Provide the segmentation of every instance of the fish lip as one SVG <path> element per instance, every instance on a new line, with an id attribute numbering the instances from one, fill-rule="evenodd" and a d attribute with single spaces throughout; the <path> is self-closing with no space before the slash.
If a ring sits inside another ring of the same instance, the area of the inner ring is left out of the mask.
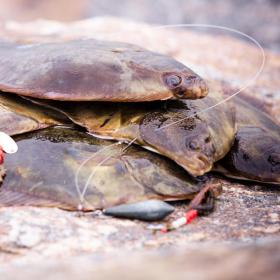
<path id="1" fill-rule="evenodd" d="M 201 77 L 197 76 L 187 76 L 189 77 L 185 77 L 184 81 L 183 86 L 185 89 L 185 93 L 178 96 L 181 98 L 197 99 L 206 97 L 208 95 L 209 89 L 208 85 L 207 84 Z"/>
<path id="2" fill-rule="evenodd" d="M 172 93 L 174 98 L 177 99 L 197 99 L 202 98 L 207 96 L 209 91 L 209 88 L 206 82 L 198 75 L 194 73 L 184 73 L 168 72 L 163 74 L 162 78 L 166 86 Z"/>
<path id="3" fill-rule="evenodd" d="M 187 171 L 190 175 L 195 176 L 199 176 L 203 175 L 211 170 L 214 162 L 209 159 L 206 155 L 200 153 L 200 154 L 195 153 L 193 154 L 188 154 L 184 156 L 180 155 L 174 155 L 174 153 L 167 153 L 150 146 L 146 145 L 142 145 L 144 148 L 151 151 L 165 156 L 176 162 L 177 164 Z"/>
<path id="4" fill-rule="evenodd" d="M 209 91 L 209 88 L 206 82 L 201 78 L 197 76 L 190 76 L 184 78 L 182 84 L 178 87 L 174 89 L 173 90 L 173 94 L 174 94 L 176 98 L 183 99 L 198 99 L 203 98 L 207 96 Z"/>
<path id="5" fill-rule="evenodd" d="M 202 153 L 188 153 L 184 156 L 181 154 L 167 153 L 154 147 L 152 147 L 148 145 L 142 145 L 144 148 L 151 151 L 165 156 L 176 162 L 177 164 L 187 171 L 190 175 L 195 176 L 199 176 L 203 175 L 211 170 L 213 166 L 214 162 L 213 160 Z"/>
<path id="6" fill-rule="evenodd" d="M 195 155 L 184 157 L 183 159 L 181 158 L 176 159 L 176 162 L 181 166 L 189 173 L 193 176 L 199 176 L 203 175 L 208 172 L 212 169 L 213 164 L 205 155 L 201 154 L 195 154 Z"/>

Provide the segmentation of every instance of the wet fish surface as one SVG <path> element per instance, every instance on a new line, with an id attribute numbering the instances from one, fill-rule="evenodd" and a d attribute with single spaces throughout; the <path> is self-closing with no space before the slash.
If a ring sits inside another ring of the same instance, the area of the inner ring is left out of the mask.
<path id="1" fill-rule="evenodd" d="M 153 199 L 164 200 L 178 200 L 191 199 L 202 188 L 205 183 L 190 176 L 181 168 L 168 159 L 145 150 L 136 146 L 131 146 L 124 151 L 125 145 L 99 139 L 79 131 L 63 128 L 50 128 L 25 134 L 15 137 L 19 149 L 17 153 L 12 155 L 7 155 L 5 160 L 6 176 L 0 188 L 0 206 L 13 206 L 26 205 L 50 207 L 57 207 L 69 210 L 77 210 L 82 204 L 82 210 L 87 211 L 106 208 L 120 204 L 131 203 Z"/>
<path id="2" fill-rule="evenodd" d="M 187 98 L 194 99 L 206 96 L 208 92 L 208 87 L 203 79 L 183 64 L 168 56 L 149 51 L 135 45 L 124 43 L 89 39 L 57 43 L 34 44 L 32 45 L 0 44 L 0 90 L 12 93 L 46 99 L 81 101 L 89 100 L 94 101 L 134 102 L 158 100 L 163 100 L 173 98 Z"/>
<path id="3" fill-rule="evenodd" d="M 210 87 L 209 96 L 199 100 L 172 100 L 164 102 L 155 102 L 131 104 L 115 103 L 102 104 L 95 102 L 81 102 L 78 104 L 71 102 L 43 102 L 39 100 L 33 100 L 51 108 L 55 108 L 64 113 L 75 123 L 85 128 L 91 133 L 98 137 L 119 140 L 125 140 L 129 141 L 134 140 L 138 144 L 148 149 L 168 157 L 173 160 L 194 176 L 200 176 L 211 170 L 213 163 L 222 158 L 229 150 L 234 140 L 235 128 L 235 112 L 230 102 L 228 102 L 204 113 L 197 113 L 215 104 L 224 98 L 219 84 L 213 83 Z"/>
<path id="4" fill-rule="evenodd" d="M 233 146 L 228 154 L 220 161 L 216 165 L 214 169 L 228 177 L 237 179 L 254 181 L 263 183 L 280 184 L 280 127 L 266 113 L 262 112 L 255 107 L 252 98 L 250 103 L 246 102 L 240 94 L 240 97 L 234 97 L 233 101 L 236 107 L 236 114 L 237 132 Z"/>

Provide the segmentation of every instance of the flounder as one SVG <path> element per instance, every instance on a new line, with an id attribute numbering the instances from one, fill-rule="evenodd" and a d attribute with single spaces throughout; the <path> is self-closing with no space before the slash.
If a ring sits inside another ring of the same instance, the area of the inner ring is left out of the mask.
<path id="1" fill-rule="evenodd" d="M 206 112 L 195 114 L 215 104 L 223 99 L 223 97 L 220 85 L 216 83 L 209 83 L 210 89 L 209 96 L 199 100 L 171 100 L 164 102 L 139 103 L 135 104 L 86 102 L 72 103 L 74 102 L 44 102 L 40 100 L 32 100 L 51 108 L 55 108 L 64 113 L 75 123 L 86 128 L 90 133 L 102 138 L 132 141 L 148 149 L 168 157 L 173 160 L 194 176 L 202 175 L 211 170 L 214 162 L 222 158 L 229 150 L 233 142 L 235 131 L 235 114 L 234 109 L 229 102 Z"/>
<path id="2" fill-rule="evenodd" d="M 227 176 L 233 178 L 260 182 L 265 183 L 280 184 L 280 126 L 275 123 L 267 114 L 254 107 L 254 101 L 251 97 L 250 103 L 249 103 L 242 99 L 242 94 L 240 98 L 235 96 L 233 100 L 236 107 L 236 114 L 237 132 L 233 146 L 228 154 L 220 161 L 216 165 L 214 169 L 215 170 L 222 173 Z"/>
<path id="3" fill-rule="evenodd" d="M 0 47 L 0 90 L 12 93 L 39 98 L 73 101 L 103 101 L 126 102 L 135 102 L 181 98 L 194 99 L 206 96 L 208 92 L 208 87 L 203 79 L 183 64 L 168 56 L 150 51 L 135 45 L 124 43 L 90 39 L 65 42 L 25 45 L 3 43 Z"/>
<path id="4" fill-rule="evenodd" d="M 6 155 L 5 166 L 7 170 L 6 176 L 0 188 L 0 206 L 14 206 L 25 205 L 55 207 L 71 210 L 76 210 L 81 203 L 82 209 L 86 211 L 105 208 L 120 204 L 129 203 L 151 199 L 166 200 L 182 200 L 191 198 L 200 191 L 205 183 L 188 175 L 184 170 L 168 159 L 135 146 L 128 147 L 123 144 L 98 139 L 83 132 L 64 128 L 55 127 L 20 135 L 14 138 L 17 142 L 19 149 L 15 155 Z"/>

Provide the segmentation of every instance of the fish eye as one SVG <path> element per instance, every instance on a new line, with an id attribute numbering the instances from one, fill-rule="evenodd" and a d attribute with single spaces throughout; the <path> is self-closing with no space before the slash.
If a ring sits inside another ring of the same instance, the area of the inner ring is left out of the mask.
<path id="1" fill-rule="evenodd" d="M 245 152 L 242 156 L 242 158 L 246 161 L 248 161 L 250 158 L 250 156 L 246 153 Z"/>
<path id="2" fill-rule="evenodd" d="M 189 147 L 190 149 L 195 151 L 200 150 L 200 147 L 198 142 L 194 140 L 189 142 Z"/>
<path id="3" fill-rule="evenodd" d="M 268 159 L 269 162 L 274 166 L 278 165 L 279 163 L 280 165 L 280 154 L 271 154 Z"/>
<path id="4" fill-rule="evenodd" d="M 205 139 L 205 143 L 209 143 L 211 140 L 211 136 L 207 136 Z"/>
<path id="5" fill-rule="evenodd" d="M 177 87 L 181 84 L 182 80 L 182 78 L 180 76 L 173 74 L 169 75 L 166 78 L 166 82 L 169 87 L 173 88 Z"/>

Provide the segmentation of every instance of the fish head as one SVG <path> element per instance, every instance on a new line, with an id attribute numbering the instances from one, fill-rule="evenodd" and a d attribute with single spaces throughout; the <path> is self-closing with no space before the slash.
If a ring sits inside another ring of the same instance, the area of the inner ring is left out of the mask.
<path id="1" fill-rule="evenodd" d="M 267 156 L 268 167 L 270 167 L 270 173 L 268 174 L 272 174 L 269 177 L 270 182 L 280 184 L 280 147 L 279 142 L 277 146 L 273 146 L 271 150 Z"/>
<path id="2" fill-rule="evenodd" d="M 227 175 L 234 178 L 247 179 L 260 182 L 269 183 L 273 183 L 280 184 L 280 145 L 279 138 L 269 133 L 264 129 L 259 127 L 249 126 L 240 128 L 237 133 L 234 144 L 232 148 L 225 158 L 221 161 L 220 165 L 227 170 Z"/>
<path id="3" fill-rule="evenodd" d="M 145 52 L 145 60 L 143 60 L 143 54 L 140 52 L 134 53 L 134 62 L 129 62 L 129 67 L 132 71 L 132 81 L 137 82 L 137 90 L 143 86 L 151 95 L 154 91 L 155 95 L 160 93 L 166 96 L 165 98 L 159 98 L 156 100 L 171 99 L 199 99 L 204 97 L 209 93 L 208 82 L 207 82 L 191 69 L 182 63 L 169 56 L 151 52 Z"/>
<path id="4" fill-rule="evenodd" d="M 180 73 L 172 72 L 168 73 L 164 73 L 163 78 L 163 80 L 166 86 L 171 90 L 174 97 L 174 99 L 196 99 L 205 97 L 208 93 L 208 87 L 206 82 L 198 75 L 191 71 L 184 71 Z"/>
<path id="5" fill-rule="evenodd" d="M 280 146 L 279 137 L 273 135 L 261 128 L 257 127 L 245 127 L 239 131 L 237 136 L 238 146 L 240 165 L 242 165 L 237 168 L 242 168 L 242 170 L 254 179 L 258 181 L 270 182 L 275 183 L 280 183 Z"/>
<path id="6" fill-rule="evenodd" d="M 199 176 L 209 171 L 212 167 L 216 151 L 212 138 L 211 131 L 206 123 L 196 116 L 185 119 L 177 112 L 158 112 L 160 111 L 147 114 L 140 125 L 140 134 L 143 142 L 147 144 L 147 150 L 150 146 L 153 150 L 170 158 L 176 162 L 186 170 L 193 176 Z M 167 125 L 172 123 L 172 125 Z"/>
<path id="7" fill-rule="evenodd" d="M 201 175 L 210 170 L 212 166 L 214 160 L 214 156 L 216 151 L 212 138 L 211 133 L 205 125 L 199 125 L 196 131 L 191 131 L 194 133 L 190 133 L 184 136 L 184 148 L 185 160 L 188 164 L 189 172 L 194 175 L 198 174 Z"/>

